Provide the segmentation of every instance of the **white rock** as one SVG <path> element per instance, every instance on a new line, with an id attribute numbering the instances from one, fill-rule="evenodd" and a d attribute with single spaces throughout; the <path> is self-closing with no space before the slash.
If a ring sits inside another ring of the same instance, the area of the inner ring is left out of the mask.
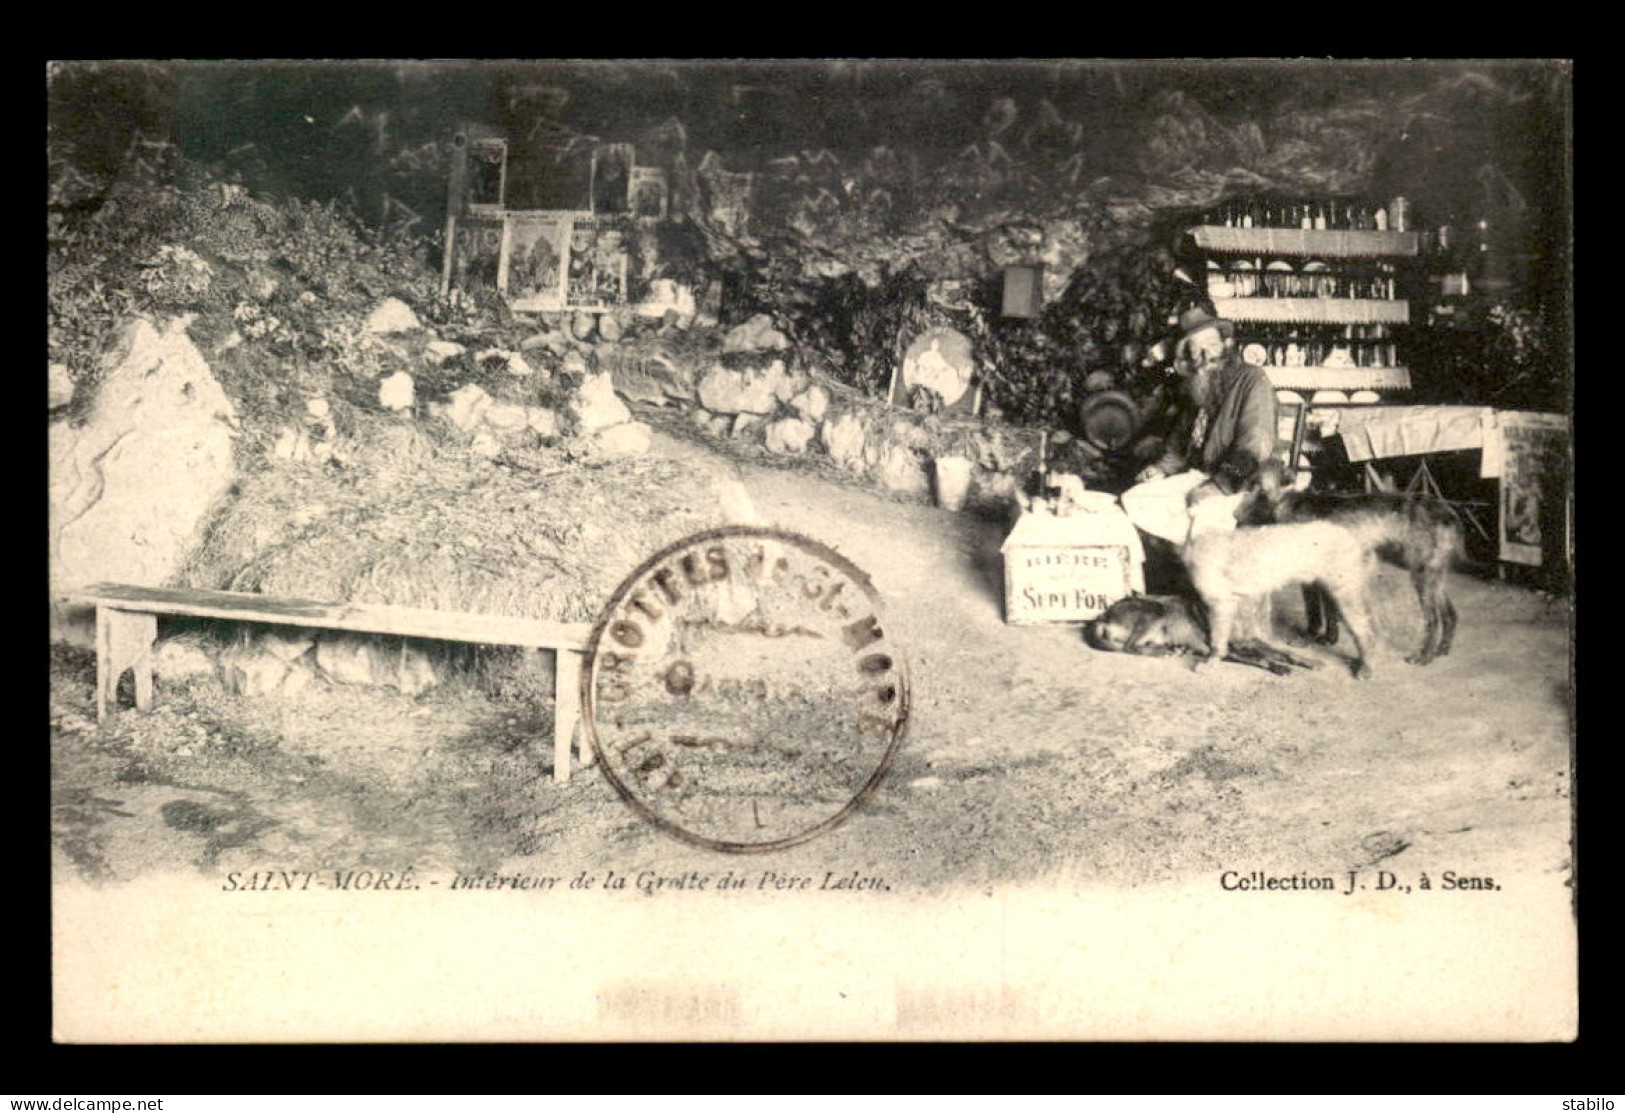
<path id="1" fill-rule="evenodd" d="M 922 462 L 912 450 L 896 445 L 888 446 L 882 458 L 880 469 L 881 482 L 889 489 L 910 495 L 929 496 L 931 489 L 930 479 Z"/>
<path id="2" fill-rule="evenodd" d="M 808 420 L 816 424 L 822 421 L 827 411 L 829 403 L 829 395 L 825 388 L 817 384 L 813 384 L 790 401 L 790 406 Z"/>
<path id="3" fill-rule="evenodd" d="M 697 427 L 703 430 L 709 427 L 713 415 L 701 407 L 697 407 L 690 412 L 690 421 Z"/>
<path id="4" fill-rule="evenodd" d="M 766 428 L 765 445 L 769 450 L 777 453 L 800 454 L 805 452 L 808 444 L 816 433 L 815 426 L 799 418 L 786 418 L 774 422 Z"/>
<path id="5" fill-rule="evenodd" d="M 578 340 L 585 341 L 591 339 L 597 331 L 597 315 L 581 311 L 577 311 L 572 316 L 570 326 L 571 335 Z"/>
<path id="6" fill-rule="evenodd" d="M 439 677 L 430 659 L 422 650 L 408 643 L 400 655 L 394 685 L 407 696 L 415 696 L 435 686 L 438 682 Z"/>
<path id="7" fill-rule="evenodd" d="M 551 437 L 557 434 L 557 416 L 554 410 L 544 407 L 527 407 L 525 411 L 526 415 L 526 425 L 543 437 Z"/>
<path id="8" fill-rule="evenodd" d="M 496 457 L 501 451 L 501 443 L 495 438 L 491 432 L 482 429 L 474 437 L 470 444 L 470 450 L 473 454 L 486 457 Z"/>
<path id="9" fill-rule="evenodd" d="M 285 427 L 274 442 L 272 451 L 274 458 L 286 461 L 297 462 L 309 459 L 311 448 L 308 435 L 302 428 Z"/>
<path id="10" fill-rule="evenodd" d="M 663 405 L 671 401 L 691 401 L 697 396 L 692 374 L 685 373 L 675 361 L 657 352 L 640 359 L 617 360 L 612 372 L 616 390 L 626 398 L 633 401 L 647 401 Z"/>
<path id="11" fill-rule="evenodd" d="M 292 663 L 277 689 L 283 695 L 295 694 L 305 689 L 316 676 L 316 669 L 307 657 Z"/>
<path id="12" fill-rule="evenodd" d="M 214 676 L 216 669 L 216 661 L 202 646 L 186 637 L 164 638 L 154 648 L 153 664 L 156 675 L 162 680 L 177 680 Z"/>
<path id="13" fill-rule="evenodd" d="M 387 334 L 413 331 L 421 328 L 421 324 L 412 309 L 401 300 L 391 297 L 383 300 L 367 317 L 363 327 L 365 332 L 373 334 Z"/>
<path id="14" fill-rule="evenodd" d="M 625 331 L 621 320 L 611 311 L 600 316 L 598 322 L 598 334 L 601 339 L 607 342 L 616 342 L 621 338 Z"/>
<path id="15" fill-rule="evenodd" d="M 585 374 L 589 370 L 586 358 L 580 351 L 571 348 L 563 356 L 561 362 L 561 370 L 566 373 L 577 374 Z"/>
<path id="16" fill-rule="evenodd" d="M 709 415 L 707 429 L 714 437 L 725 437 L 731 434 L 735 420 L 733 416 L 722 414 Z"/>
<path id="17" fill-rule="evenodd" d="M 186 331 L 190 317 L 172 320 L 161 332 L 143 319 L 126 329 L 82 427 L 59 421 L 50 423 L 48 438 L 50 569 L 53 584 L 79 584 L 107 581 L 147 584 L 166 584 L 198 541 L 207 517 L 236 479 L 233 445 L 237 423 L 235 409 Z"/>
<path id="18" fill-rule="evenodd" d="M 291 662 L 307 653 L 316 643 L 315 632 L 307 629 L 287 627 L 281 627 L 264 630 L 256 639 L 256 646 L 264 652 L 269 653 L 284 661 Z"/>
<path id="19" fill-rule="evenodd" d="M 788 349 L 791 345 L 788 336 L 774 328 L 772 318 L 766 314 L 758 314 L 730 331 L 724 338 L 723 352 Z"/>
<path id="20" fill-rule="evenodd" d="M 449 341 L 438 339 L 429 342 L 425 347 L 424 354 L 434 365 L 440 365 L 451 359 L 460 355 L 466 350 L 463 345 Z"/>
<path id="21" fill-rule="evenodd" d="M 495 403 L 484 409 L 484 422 L 495 429 L 516 429 L 526 427 L 528 416 L 525 406 L 504 403 Z"/>
<path id="22" fill-rule="evenodd" d="M 702 406 L 714 412 L 734 414 L 751 413 L 764 415 L 772 412 L 778 404 L 777 394 L 784 377 L 783 361 L 774 360 L 766 369 L 730 370 L 718 364 L 712 366 L 700 380 L 697 393 Z"/>
<path id="23" fill-rule="evenodd" d="M 641 455 L 648 451 L 651 441 L 651 429 L 645 422 L 620 424 L 600 430 L 595 437 L 595 443 L 606 454 L 618 456 Z"/>
<path id="24" fill-rule="evenodd" d="M 783 403 L 788 403 L 808 386 L 808 378 L 805 372 L 796 372 L 783 372 L 775 386 L 774 393 L 776 401 Z"/>
<path id="25" fill-rule="evenodd" d="M 450 406 L 447 415 L 455 426 L 463 432 L 470 432 L 482 421 L 484 412 L 492 403 L 489 393 L 476 384 L 468 384 L 449 394 L 448 399 Z"/>
<path id="26" fill-rule="evenodd" d="M 48 372 L 48 410 L 54 410 L 62 407 L 72 402 L 75 392 L 75 384 L 66 366 L 61 364 L 50 364 Z"/>
<path id="27" fill-rule="evenodd" d="M 403 371 L 399 371 L 381 380 L 379 391 L 379 401 L 381 406 L 388 410 L 399 411 L 410 409 L 415 403 L 415 384 L 411 375 Z"/>
<path id="28" fill-rule="evenodd" d="M 520 353 L 501 349 L 484 349 L 476 354 L 476 361 L 482 365 L 488 360 L 501 360 L 506 369 L 512 374 L 518 376 L 528 376 L 534 374 L 534 369 L 523 357 Z"/>
<path id="29" fill-rule="evenodd" d="M 541 348 L 552 348 L 555 334 L 548 332 L 540 332 L 532 335 L 524 339 L 520 345 L 521 352 L 526 352 Z"/>
<path id="30" fill-rule="evenodd" d="M 821 439 L 830 457 L 843 468 L 850 471 L 862 471 L 865 465 L 864 454 L 866 439 L 865 422 L 853 411 L 824 423 L 821 430 Z"/>
<path id="31" fill-rule="evenodd" d="M 587 377 L 573 402 L 581 431 L 588 433 L 630 421 L 630 411 L 615 393 L 612 377 L 605 372 Z"/>
<path id="32" fill-rule="evenodd" d="M 290 670 L 289 662 L 250 644 L 228 649 L 220 661 L 220 675 L 227 689 L 236 695 L 261 696 L 277 691 Z"/>
<path id="33" fill-rule="evenodd" d="M 356 634 L 341 632 L 324 632 L 319 636 L 316 646 L 316 664 L 333 681 L 345 684 L 375 686 L 389 684 L 396 666 L 389 659 L 391 655 L 378 640 Z"/>
<path id="34" fill-rule="evenodd" d="M 741 413 L 734 418 L 731 425 L 731 435 L 737 437 L 762 424 L 764 419 L 760 414 Z"/>
<path id="35" fill-rule="evenodd" d="M 694 294 L 691 288 L 668 278 L 655 279 L 650 285 L 650 292 L 648 300 L 634 308 L 638 314 L 647 317 L 663 317 L 669 312 L 691 318 L 695 310 Z"/>
<path id="36" fill-rule="evenodd" d="M 318 419 L 325 419 L 330 415 L 331 407 L 327 399 L 323 397 L 314 397 L 307 400 L 306 411 L 312 417 Z"/>

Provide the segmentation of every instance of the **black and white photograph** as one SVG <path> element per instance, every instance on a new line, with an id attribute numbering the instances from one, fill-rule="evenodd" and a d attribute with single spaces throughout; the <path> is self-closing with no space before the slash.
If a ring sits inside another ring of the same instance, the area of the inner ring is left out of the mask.
<path id="1" fill-rule="evenodd" d="M 822 59 L 54 61 L 48 65 L 48 552 L 52 1025 L 61 1044 L 812 1041 L 1571 1042 L 1577 1033 L 1572 63 L 1564 60 Z"/>

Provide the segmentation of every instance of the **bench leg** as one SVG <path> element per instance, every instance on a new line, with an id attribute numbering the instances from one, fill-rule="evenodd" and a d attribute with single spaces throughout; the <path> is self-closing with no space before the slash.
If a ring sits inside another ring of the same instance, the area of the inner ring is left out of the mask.
<path id="1" fill-rule="evenodd" d="M 560 649 L 555 653 L 555 717 L 554 780 L 561 783 L 568 780 L 570 772 L 572 738 L 580 718 L 580 674 L 582 657 L 580 653 Z M 583 761 L 586 762 L 586 745 L 583 741 Z"/>
<path id="2" fill-rule="evenodd" d="M 118 681 L 126 669 L 133 669 L 137 709 L 148 710 L 153 704 L 152 648 L 156 639 L 157 620 L 155 615 L 98 607 L 96 640 L 97 658 L 97 686 L 96 705 L 98 722 L 104 720 L 109 706 L 115 704 Z"/>

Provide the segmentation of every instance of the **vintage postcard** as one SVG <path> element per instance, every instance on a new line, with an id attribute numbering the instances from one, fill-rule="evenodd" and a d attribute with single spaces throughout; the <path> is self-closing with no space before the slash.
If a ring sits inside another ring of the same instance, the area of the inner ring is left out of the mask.
<path id="1" fill-rule="evenodd" d="M 1577 1030 L 1569 67 L 1565 62 L 779 62 L 63 62 L 48 67 L 50 730 L 54 1038 L 66 1044 L 618 1041 L 1572 1041 Z M 557 159 L 524 148 L 596 153 L 585 195 L 562 197 Z M 1022 314 L 1005 312 L 1005 270 L 1043 264 Z M 458 135 L 499 138 L 457 190 Z M 379 217 L 402 205 L 451 237 L 394 234 Z M 783 223 L 812 195 L 829 197 L 816 225 Z M 512 199 L 546 195 L 559 211 L 515 211 Z"/>

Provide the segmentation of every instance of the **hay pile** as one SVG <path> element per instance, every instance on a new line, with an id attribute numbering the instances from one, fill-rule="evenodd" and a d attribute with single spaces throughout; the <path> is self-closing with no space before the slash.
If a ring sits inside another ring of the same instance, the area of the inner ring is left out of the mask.
<path id="1" fill-rule="evenodd" d="M 182 576 L 186 585 L 342 602 L 372 603 L 564 621 L 591 621 L 622 578 L 656 550 L 695 530 L 723 524 L 715 479 L 684 464 L 657 458 L 598 460 L 571 456 L 562 450 L 536 449 L 490 460 L 438 442 L 433 429 L 374 417 L 358 427 L 347 467 L 287 463 L 244 478 L 239 495 L 221 510 Z"/>

